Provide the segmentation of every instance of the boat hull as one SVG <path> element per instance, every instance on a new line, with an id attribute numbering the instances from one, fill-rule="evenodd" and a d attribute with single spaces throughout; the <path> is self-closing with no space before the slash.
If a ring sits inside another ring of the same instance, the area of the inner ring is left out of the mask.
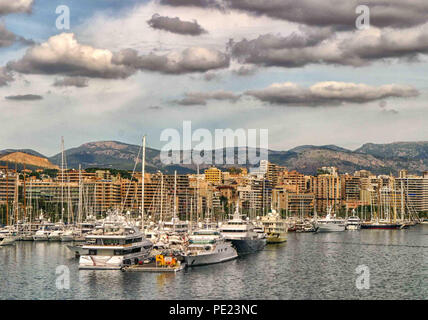
<path id="1" fill-rule="evenodd" d="M 266 243 L 269 244 L 273 244 L 286 242 L 287 241 L 287 237 L 284 233 L 284 235 L 280 235 L 279 234 L 275 235 L 267 235 L 266 239 Z"/>
<path id="2" fill-rule="evenodd" d="M 61 242 L 71 242 L 73 241 L 73 237 L 71 234 L 70 236 L 66 235 L 62 235 L 61 238 Z"/>
<path id="3" fill-rule="evenodd" d="M 15 237 L 6 237 L 1 240 L 0 241 L 0 246 L 14 245 L 13 244 L 15 243 L 16 239 Z"/>
<path id="4" fill-rule="evenodd" d="M 361 229 L 383 229 L 388 230 L 397 229 L 401 229 L 405 227 L 404 225 L 400 224 L 363 224 L 362 226 L 361 224 Z"/>
<path id="5" fill-rule="evenodd" d="M 131 265 L 138 264 L 140 260 L 144 260 L 145 256 L 144 254 L 139 253 L 123 257 L 125 256 L 101 256 L 81 255 L 79 259 L 79 269 L 84 270 L 119 270 L 123 267 Z M 127 259 L 130 263 L 125 263 Z"/>
<path id="6" fill-rule="evenodd" d="M 83 249 L 83 247 L 81 246 L 71 245 L 67 245 L 67 248 L 77 256 L 86 255 L 90 252 L 89 251 L 88 249 Z"/>
<path id="7" fill-rule="evenodd" d="M 346 228 L 346 230 L 358 230 L 362 227 L 359 225 L 347 225 Z"/>
<path id="8" fill-rule="evenodd" d="M 33 236 L 31 235 L 24 235 L 26 236 L 22 236 L 20 240 L 23 241 L 34 241 Z"/>
<path id="9" fill-rule="evenodd" d="M 36 241 L 47 241 L 49 240 L 48 236 L 33 236 L 33 240 Z"/>
<path id="10" fill-rule="evenodd" d="M 232 260 L 238 257 L 238 255 L 235 250 L 228 250 L 228 251 L 220 253 L 215 252 L 215 253 L 196 255 L 192 255 L 184 256 L 185 262 L 189 267 L 207 265 L 220 263 Z"/>
<path id="11" fill-rule="evenodd" d="M 266 239 L 240 239 L 238 240 L 231 240 L 232 244 L 235 248 L 237 252 L 239 255 L 252 253 L 263 250 L 266 245 L 267 241 Z"/>
<path id="12" fill-rule="evenodd" d="M 340 232 L 345 231 L 345 225 L 339 224 L 327 223 L 329 224 L 319 224 L 318 227 L 317 231 L 318 233 L 329 232 Z"/>
<path id="13" fill-rule="evenodd" d="M 59 236 L 51 236 L 53 237 L 50 237 L 49 236 L 48 241 L 53 242 L 57 242 L 61 241 L 61 237 Z"/>

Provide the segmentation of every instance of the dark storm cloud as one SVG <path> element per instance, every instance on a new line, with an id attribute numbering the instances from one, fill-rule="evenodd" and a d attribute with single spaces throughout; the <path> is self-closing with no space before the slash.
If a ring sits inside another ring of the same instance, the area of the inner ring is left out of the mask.
<path id="1" fill-rule="evenodd" d="M 363 2 L 359 0 L 348 0 L 344 1 L 330 0 L 323 1 L 315 0 L 242 0 L 161 0 L 161 3 L 174 6 L 193 6 L 211 8 L 235 9 L 258 15 L 264 15 L 274 18 L 311 26 L 333 26 L 338 29 L 347 28 L 354 28 L 357 15 L 356 8 L 360 5 L 367 5 L 370 9 L 370 19 L 371 25 L 378 27 L 397 27 L 402 28 L 422 24 L 428 21 L 428 2 L 425 0 L 414 0 L 410 1 L 394 0 L 371 0 Z"/>
<path id="2" fill-rule="evenodd" d="M 229 46 L 232 57 L 243 63 L 254 64 L 266 66 L 301 67 L 310 64 L 333 64 L 357 66 L 367 65 L 374 61 L 386 58 L 394 58 L 417 59 L 418 54 L 428 53 L 428 24 L 417 28 L 401 29 L 383 29 L 371 28 L 354 33 L 348 32 L 340 36 L 330 33 L 330 29 L 310 30 L 302 29 L 300 33 L 294 33 L 285 37 L 270 34 L 262 35 L 255 39 L 251 40 L 244 39 L 238 42 L 230 41 Z"/>
<path id="3" fill-rule="evenodd" d="M 173 18 L 165 16 L 161 16 L 158 14 L 154 14 L 148 23 L 152 28 L 157 29 L 163 30 L 178 34 L 195 36 L 200 35 L 208 32 L 200 26 L 196 20 L 192 22 L 179 20 L 181 19 L 177 17 Z"/>
<path id="4" fill-rule="evenodd" d="M 244 93 L 257 99 L 271 104 L 288 105 L 324 106 L 335 105 L 339 105 L 345 103 L 356 103 L 360 104 L 392 97 L 403 98 L 414 97 L 419 95 L 418 91 L 412 87 L 408 86 L 391 84 L 377 87 L 370 86 L 363 84 L 336 82 L 323 82 L 317 83 L 308 88 L 302 87 L 296 84 L 287 82 L 274 84 L 266 88 L 258 90 L 250 90 Z"/>
<path id="5" fill-rule="evenodd" d="M 135 49 L 124 49 L 114 56 L 113 62 L 119 64 L 142 70 L 148 70 L 168 74 L 181 74 L 197 72 L 204 72 L 217 69 L 225 68 L 229 67 L 230 59 L 228 55 L 216 50 L 196 47 L 192 47 L 184 50 L 181 52 L 173 52 L 163 55 L 157 55 L 153 53 L 145 55 L 139 55 Z"/>
<path id="6" fill-rule="evenodd" d="M 81 77 L 66 77 L 62 79 L 56 79 L 53 85 L 53 86 L 60 87 L 66 87 L 73 86 L 77 88 L 81 88 L 89 86 L 88 85 L 88 79 Z"/>
<path id="7" fill-rule="evenodd" d="M 30 94 L 27 94 L 23 95 L 17 95 L 7 96 L 4 98 L 8 100 L 23 101 L 27 101 L 42 100 L 43 98 L 43 97 L 39 95 Z"/>

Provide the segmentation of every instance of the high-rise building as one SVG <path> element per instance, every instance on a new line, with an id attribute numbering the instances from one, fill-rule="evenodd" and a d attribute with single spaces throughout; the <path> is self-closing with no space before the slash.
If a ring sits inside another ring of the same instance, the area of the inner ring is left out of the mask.
<path id="1" fill-rule="evenodd" d="M 0 167 L 0 203 L 5 203 L 8 199 L 9 203 L 13 201 L 16 189 L 16 185 L 17 181 L 16 174 L 13 170 L 8 169 L 5 167 Z"/>
<path id="2" fill-rule="evenodd" d="M 406 209 L 417 213 L 424 212 L 428 212 L 428 175 L 424 174 L 424 176 L 408 176 L 407 174 L 405 178 L 401 178 L 395 179 L 395 189 L 397 193 L 401 194 L 401 191 L 404 195 L 404 197 L 407 208 Z"/>
<path id="3" fill-rule="evenodd" d="M 212 167 L 205 170 L 205 180 L 214 184 L 218 184 L 222 183 L 222 172 L 220 169 L 213 167 Z"/>
<path id="4" fill-rule="evenodd" d="M 336 174 L 321 174 L 315 177 L 312 177 L 311 188 L 312 188 L 311 192 L 315 195 L 317 210 L 319 212 L 326 212 L 327 208 L 331 207 L 334 212 L 340 209 L 342 196 L 341 195 L 341 181 L 340 177 Z"/>

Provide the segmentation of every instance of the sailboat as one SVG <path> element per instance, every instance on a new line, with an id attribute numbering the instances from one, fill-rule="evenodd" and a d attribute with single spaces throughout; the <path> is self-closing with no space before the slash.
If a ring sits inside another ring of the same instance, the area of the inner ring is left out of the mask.
<path id="1" fill-rule="evenodd" d="M 361 225 L 361 229 L 401 229 L 407 226 L 402 222 L 398 222 L 396 218 L 396 212 L 394 209 L 394 217 L 390 217 L 390 199 L 386 195 L 392 191 L 388 187 L 378 189 L 378 204 L 377 209 L 372 220 L 368 222 L 363 222 Z M 395 194 L 395 190 L 392 190 L 393 194 Z"/>
<path id="2" fill-rule="evenodd" d="M 173 211 L 173 215 L 170 221 L 161 221 L 159 231 L 167 235 L 168 242 L 175 242 L 172 244 L 178 244 L 182 245 L 186 241 L 185 237 L 186 237 L 189 231 L 189 223 L 186 221 L 181 221 L 177 214 L 177 173 L 175 170 L 174 175 L 174 195 L 173 202 L 174 200 Z"/>

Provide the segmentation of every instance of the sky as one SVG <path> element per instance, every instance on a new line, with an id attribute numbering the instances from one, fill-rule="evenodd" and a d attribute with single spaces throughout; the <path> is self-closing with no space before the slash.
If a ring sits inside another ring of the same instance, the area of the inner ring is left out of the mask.
<path id="1" fill-rule="evenodd" d="M 142 135 L 146 134 L 148 146 L 160 149 L 165 143 L 160 140 L 161 131 L 170 128 L 181 130 L 184 121 L 191 121 L 192 129 L 269 129 L 269 149 L 287 150 L 300 145 L 320 145 L 333 144 L 353 150 L 365 143 L 384 143 L 428 140 L 427 76 L 428 64 L 428 2 L 424 0 L 368 0 L 363 3 L 370 9 L 362 26 L 357 27 L 359 0 L 342 1 L 290 0 L 123 0 L 0 0 L 0 150 L 30 148 L 49 156 L 60 152 L 61 135 L 65 140 L 65 148 L 72 148 L 91 141 L 113 140 L 140 145 Z M 58 28 L 57 21 L 63 22 L 58 6 L 67 6 L 70 14 L 69 28 Z"/>

